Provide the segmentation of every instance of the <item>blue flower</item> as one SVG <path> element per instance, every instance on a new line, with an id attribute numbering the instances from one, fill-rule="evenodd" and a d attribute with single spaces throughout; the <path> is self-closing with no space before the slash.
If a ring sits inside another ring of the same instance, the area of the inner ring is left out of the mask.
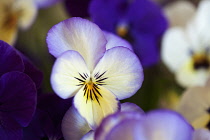
<path id="1" fill-rule="evenodd" d="M 90 16 L 95 23 L 102 29 L 117 34 L 126 39 L 133 45 L 134 52 L 137 54 L 141 61 L 143 66 L 149 66 L 154 64 L 158 62 L 159 58 L 159 53 L 158 42 L 167 27 L 167 22 L 159 6 L 149 0 L 92 0 L 90 4 L 89 10 Z"/>

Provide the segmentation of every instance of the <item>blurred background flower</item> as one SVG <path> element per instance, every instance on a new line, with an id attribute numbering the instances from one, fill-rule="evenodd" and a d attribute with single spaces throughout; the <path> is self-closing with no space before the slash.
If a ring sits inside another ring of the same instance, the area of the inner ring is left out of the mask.
<path id="1" fill-rule="evenodd" d="M 101 0 L 91 0 L 89 7 L 89 13 L 92 20 L 102 29 L 106 31 L 112 32 L 128 40 L 132 44 L 134 51 L 140 59 L 143 66 L 150 66 L 156 64 L 159 60 L 159 50 L 158 43 L 160 40 L 162 35 L 167 27 L 167 21 L 160 7 L 155 3 L 149 0 L 105 0 L 107 1 Z"/>

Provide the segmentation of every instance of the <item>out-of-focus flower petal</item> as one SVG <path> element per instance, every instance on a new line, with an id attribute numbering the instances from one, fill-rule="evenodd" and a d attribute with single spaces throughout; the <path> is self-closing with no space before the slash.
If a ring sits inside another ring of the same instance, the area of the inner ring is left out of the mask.
<path id="1" fill-rule="evenodd" d="M 95 135 L 95 139 L 98 140 L 105 140 L 107 139 L 107 135 L 114 129 L 122 122 L 124 122 L 124 120 L 128 120 L 128 122 L 130 121 L 135 122 L 139 122 L 141 120 L 142 116 L 142 114 L 141 113 L 129 112 L 118 112 L 116 113 L 111 115 L 105 118 L 100 125 L 96 130 Z M 131 131 L 135 132 L 132 130 L 130 126 L 130 128 L 129 130 L 124 132 L 124 131 L 121 132 L 121 136 L 125 136 L 123 137 L 126 138 L 132 139 L 132 135 Z M 134 124 L 138 124 L 138 125 L 140 124 L 136 123 Z M 129 126 L 131 125 L 126 125 Z"/>
<path id="2" fill-rule="evenodd" d="M 183 95 L 181 98 L 180 103 L 178 107 L 178 110 L 195 128 L 199 128 L 206 127 L 207 124 L 209 120 L 210 121 L 208 110 L 210 106 L 209 105 L 210 101 L 209 88 L 205 87 L 194 87 L 187 89 L 183 94 Z"/>
<path id="3" fill-rule="evenodd" d="M 199 130 L 195 130 L 193 136 L 193 140 L 210 140 L 210 134 L 209 130 L 205 129 L 197 129 Z"/>
<path id="4" fill-rule="evenodd" d="M 125 47 L 131 50 L 133 50 L 133 49 L 130 43 L 124 39 L 123 39 L 120 37 L 112 33 L 104 31 L 104 34 L 107 41 L 106 48 L 106 50 L 110 49 L 114 47 L 119 46 Z"/>
<path id="5" fill-rule="evenodd" d="M 74 17 L 76 18 L 71 18 L 63 21 L 56 25 L 52 27 L 47 36 L 47 42 L 49 50 L 50 53 L 56 57 L 57 57 L 67 50 L 72 50 L 77 51 L 81 54 L 85 61 L 90 71 L 92 71 L 95 66 L 99 60 L 103 55 L 106 49 L 105 46 L 107 42 L 105 37 L 103 33 L 98 26 L 91 22 L 87 20 Z"/>
<path id="6" fill-rule="evenodd" d="M 7 72 L 14 71 L 18 71 L 23 72 L 24 70 L 24 66 L 23 62 L 21 58 L 18 54 L 10 45 L 5 42 L 0 40 L 0 67 L 1 65 L 0 72 L 0 76 Z"/>
<path id="7" fill-rule="evenodd" d="M 40 8 L 45 8 L 53 5 L 62 0 L 33 0 L 37 7 Z"/>
<path id="8" fill-rule="evenodd" d="M 141 86 L 141 85 L 143 81 L 143 70 L 140 62 L 137 57 L 133 52 L 128 49 L 124 47 L 114 47 L 114 48 L 107 50 L 103 57 L 99 62 L 93 72 L 94 76 L 97 72 L 101 73 L 105 72 L 103 77 L 107 77 L 107 78 L 103 86 L 111 91 L 119 100 L 127 98 L 131 96 L 137 92 Z"/>
<path id="9" fill-rule="evenodd" d="M 71 140 L 76 139 L 74 140 L 78 139 L 81 139 L 85 134 L 91 130 L 91 129 L 88 124 L 87 122 L 79 113 L 75 108 L 73 105 L 66 113 L 64 117 L 63 116 L 62 125 L 62 132 L 65 140 L 66 138 L 68 140 L 73 139 Z"/>
<path id="10" fill-rule="evenodd" d="M 164 10 L 167 17 L 170 23 L 171 28 L 172 27 L 174 26 L 185 27 L 192 18 L 193 18 L 196 11 L 196 7 L 189 1 L 176 1 L 174 2 L 173 2 L 167 5 Z"/>
<path id="11" fill-rule="evenodd" d="M 34 82 L 25 74 L 21 72 L 9 72 L 1 76 L 0 83 L 0 100 L 1 104 L 0 108 L 1 112 L 5 113 L 18 123 L 19 123 L 20 126 L 26 127 L 29 123 L 30 122 L 35 111 L 36 103 L 36 88 Z M 5 121 L 3 124 L 5 123 L 5 125 L 7 124 Z M 3 121 L 4 118 L 0 119 Z"/>
<path id="12" fill-rule="evenodd" d="M 78 91 L 80 88 L 80 86 L 76 86 L 80 84 L 76 78 L 74 77 L 80 77 L 80 74 L 86 74 L 90 75 L 90 73 L 83 58 L 82 57 L 78 52 L 74 51 L 68 51 L 64 53 L 59 57 L 58 57 L 53 67 L 52 73 L 51 76 L 51 81 L 52 87 L 57 95 L 64 99 L 67 98 L 74 96 Z"/>
<path id="13" fill-rule="evenodd" d="M 151 111 L 146 115 L 145 120 L 142 120 L 142 124 L 143 128 L 139 133 L 142 134 L 143 138 L 145 137 L 148 140 L 179 140 L 190 140 L 192 139 L 192 135 L 193 129 L 181 115 L 173 111 L 167 110 L 153 110 L 155 111 Z"/>
<path id="14" fill-rule="evenodd" d="M 103 118 L 110 114 L 111 114 L 119 110 L 119 103 L 114 94 L 105 88 L 101 86 L 98 86 L 97 91 L 99 92 L 95 93 L 88 93 L 84 94 L 84 87 L 80 89 L 80 91 L 75 95 L 74 99 L 74 103 L 75 107 L 81 115 L 83 117 L 84 117 L 92 129 L 95 130 L 98 125 L 99 125 Z"/>
<path id="15" fill-rule="evenodd" d="M 190 59 L 188 63 L 187 61 L 177 72 L 176 75 L 176 79 L 180 85 L 182 85 L 184 87 L 200 86 L 204 86 L 206 83 L 209 77 L 210 73 L 210 72 L 203 69 L 201 69 L 196 71 L 192 70 L 195 68 L 193 68 L 193 64 L 192 59 L 190 62 Z"/>
<path id="16" fill-rule="evenodd" d="M 128 110 L 128 112 L 132 111 L 139 112 L 143 114 L 144 114 L 144 111 L 137 105 L 133 103 L 127 102 L 126 103 L 122 103 L 121 106 L 121 112 L 127 112 Z"/>
<path id="17" fill-rule="evenodd" d="M 186 37 L 185 31 L 180 28 L 176 27 L 178 28 L 172 28 L 167 31 L 166 32 L 163 38 L 161 54 L 162 55 L 162 59 L 164 62 L 172 72 L 176 72 L 183 64 L 183 62 L 185 62 L 190 58 L 191 48 L 190 50 L 191 45 L 189 41 Z"/>
<path id="18" fill-rule="evenodd" d="M 14 3 L 15 9 L 16 7 L 19 11 L 20 9 L 20 16 L 18 20 L 18 26 L 23 29 L 25 29 L 29 28 L 34 21 L 37 15 L 38 10 L 34 2 L 34 0 L 26 0 L 28 1 L 23 0 L 22 0 L 15 1 L 15 5 Z"/>

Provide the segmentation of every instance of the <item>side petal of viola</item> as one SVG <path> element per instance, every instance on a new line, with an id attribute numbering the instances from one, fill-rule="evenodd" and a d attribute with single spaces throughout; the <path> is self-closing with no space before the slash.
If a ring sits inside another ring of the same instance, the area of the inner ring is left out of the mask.
<path id="1" fill-rule="evenodd" d="M 133 50 L 133 49 L 130 43 L 124 39 L 123 39 L 120 37 L 110 32 L 103 31 L 107 41 L 106 48 L 106 50 L 110 49 L 114 47 L 119 46 L 125 47 L 131 50 Z"/>
<path id="2" fill-rule="evenodd" d="M 75 108 L 74 106 L 73 106 L 68 109 L 70 110 L 68 110 L 63 118 L 62 123 L 62 129 L 63 137 L 67 140 L 75 140 L 79 139 L 78 140 L 82 138 L 87 132 L 91 130 L 88 124 L 85 119 L 81 116 Z"/>
<path id="3" fill-rule="evenodd" d="M 68 51 L 64 53 L 59 57 L 57 58 L 52 69 L 51 78 L 51 84 L 53 89 L 57 95 L 64 99 L 74 96 L 79 90 L 81 88 L 80 83 L 81 85 L 84 81 L 83 77 L 80 76 L 84 74 L 90 75 L 90 73 L 83 58 L 82 57 L 78 52 L 74 51 Z"/>
<path id="4" fill-rule="evenodd" d="M 63 21 L 52 27 L 48 33 L 47 38 L 47 42 L 49 50 L 50 53 L 56 57 L 57 57 L 67 50 L 74 50 L 79 52 L 82 56 L 86 62 L 89 69 L 92 70 L 103 55 L 106 49 L 105 46 L 107 42 L 102 31 L 101 30 L 97 25 L 85 19 L 75 17 Z"/>
<path id="5" fill-rule="evenodd" d="M 99 125 L 103 118 L 110 114 L 111 114 L 119 110 L 119 102 L 113 93 L 112 93 L 108 90 L 105 88 L 101 86 L 98 86 L 97 91 L 96 90 L 91 92 L 85 92 L 84 88 L 86 87 L 84 85 L 80 90 L 75 96 L 74 99 L 74 103 L 75 107 L 81 115 L 83 117 L 84 117 L 92 129 L 95 130 L 98 125 Z"/>
<path id="6" fill-rule="evenodd" d="M 137 92 L 141 86 L 144 78 L 143 71 L 141 64 L 137 56 L 131 51 L 127 48 L 123 47 L 114 47 L 114 48 L 107 50 L 105 54 L 101 60 L 99 62 L 93 72 L 94 76 L 98 73 L 104 73 L 103 78 L 104 76 L 104 81 L 103 86 L 109 90 L 120 100 L 127 98 L 133 95 Z"/>

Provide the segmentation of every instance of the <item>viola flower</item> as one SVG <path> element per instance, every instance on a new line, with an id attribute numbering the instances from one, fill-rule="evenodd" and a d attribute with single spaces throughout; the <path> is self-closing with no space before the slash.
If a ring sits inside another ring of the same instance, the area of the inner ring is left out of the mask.
<path id="1" fill-rule="evenodd" d="M 30 122 L 35 111 L 36 103 L 36 94 L 37 92 L 35 83 L 32 80 L 27 74 L 23 73 L 24 71 L 24 65 L 23 61 L 18 53 L 10 46 L 6 43 L 2 41 L 0 41 L 0 77 L 0 129 L 0 135 L 2 140 L 10 139 L 21 140 L 22 138 L 22 127 L 26 127 L 29 123 Z"/>
<path id="2" fill-rule="evenodd" d="M 95 129 L 104 117 L 119 110 L 118 100 L 124 99 L 129 97 L 136 93 L 136 92 L 141 86 L 143 79 L 143 71 L 140 62 L 135 54 L 128 48 L 121 46 L 126 45 L 124 42 L 117 43 L 120 40 L 111 38 L 106 39 L 104 34 L 97 25 L 87 20 L 79 18 L 71 18 L 61 22 L 53 27 L 48 33 L 47 42 L 50 53 L 57 57 L 57 58 L 53 67 L 51 77 L 51 85 L 57 95 L 64 99 L 75 96 L 73 103 L 75 107 L 81 115 L 83 117 L 87 120 L 92 129 Z M 119 46 L 116 44 L 122 44 Z M 107 51 L 106 48 L 110 48 Z"/>
<path id="3" fill-rule="evenodd" d="M 73 139 L 78 140 L 76 139 L 84 140 L 89 139 L 93 140 L 94 139 L 94 135 L 95 131 L 91 129 L 85 119 L 83 118 L 82 117 L 74 107 L 72 106 L 66 113 L 62 121 L 62 131 L 64 138 L 64 139 L 68 140 Z M 129 102 L 121 104 L 121 112 L 138 112 L 142 114 L 144 114 L 144 111 L 138 106 L 132 103 L 127 103 Z"/>
<path id="4" fill-rule="evenodd" d="M 209 35 L 208 31 L 210 22 L 208 20 L 209 16 L 210 2 L 205 0 L 200 3 L 196 12 L 193 19 L 189 22 L 186 28 L 175 27 L 168 29 L 163 38 L 162 47 L 162 60 L 172 73 L 174 73 L 177 81 L 181 86 L 185 87 L 196 86 L 196 85 L 200 86 L 204 86 L 210 74 L 210 55 L 209 51 L 210 47 L 209 40 Z"/>
<path id="5" fill-rule="evenodd" d="M 11 45 L 15 43 L 16 38 L 18 30 L 21 29 L 25 30 L 29 28 L 34 21 L 35 19 L 39 8 L 41 8 L 49 6 L 55 3 L 55 1 L 59 1 L 57 0 L 1 0 L 0 3 L 0 18 L 1 16 L 0 23 L 0 40 L 2 40 L 10 44 Z"/>
<path id="6" fill-rule="evenodd" d="M 60 98 L 55 94 L 50 93 L 48 94 L 41 95 L 38 97 L 36 113 L 35 114 L 32 121 L 31 122 L 28 127 L 24 128 L 24 135 L 23 140 L 41 140 L 45 139 L 54 140 L 59 140 L 63 139 L 63 135 L 61 131 L 61 123 L 64 115 L 71 105 L 72 103 L 72 99 L 69 99 L 65 100 Z"/>
<path id="7" fill-rule="evenodd" d="M 103 30 L 111 32 L 120 36 L 128 40 L 132 44 L 134 51 L 140 59 L 143 66 L 150 66 L 157 63 L 159 60 L 159 53 L 158 42 L 163 34 L 167 27 L 167 22 L 159 6 L 153 2 L 149 0 L 91 0 L 89 7 L 89 13 L 92 20 Z"/>
<path id="8" fill-rule="evenodd" d="M 200 87 L 196 86 L 198 87 L 192 87 L 186 90 L 181 98 L 180 103 L 178 107 L 178 111 L 190 122 L 195 129 L 204 128 L 206 128 L 210 130 L 210 93 L 209 95 L 210 90 L 209 86 Z"/>
<path id="9" fill-rule="evenodd" d="M 193 129 L 192 128 L 185 120 L 181 115 L 173 111 L 167 110 L 155 110 L 149 112 L 144 115 L 145 114 L 140 114 L 136 112 L 119 112 L 111 115 L 104 119 L 100 125 L 96 130 L 94 137 L 95 140 L 117 140 L 115 139 L 126 140 L 130 139 L 137 140 L 188 140 L 192 140 Z"/>

